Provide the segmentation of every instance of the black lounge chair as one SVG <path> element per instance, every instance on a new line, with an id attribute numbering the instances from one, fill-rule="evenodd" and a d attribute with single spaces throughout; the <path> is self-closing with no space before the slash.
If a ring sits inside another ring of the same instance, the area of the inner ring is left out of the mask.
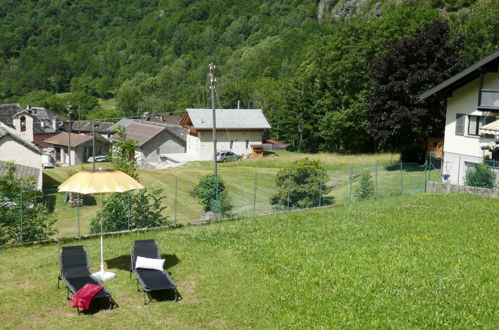
<path id="1" fill-rule="evenodd" d="M 87 283 L 99 285 L 103 286 L 103 284 L 90 274 L 89 266 L 90 268 L 89 258 L 84 246 L 69 246 L 67 247 L 61 247 L 59 250 L 60 273 L 58 277 L 58 289 L 60 280 L 63 280 L 67 287 L 67 299 L 70 300 L 69 294 L 70 290 L 73 295 Z M 112 298 L 110 291 L 105 288 L 95 295 L 92 301 L 99 299 L 105 299 L 109 300 L 109 309 L 111 309 L 117 305 Z M 80 313 L 80 308 L 76 308 L 79 315 Z"/>
<path id="2" fill-rule="evenodd" d="M 169 274 L 165 271 L 137 268 L 135 266 L 138 255 L 139 256 L 147 258 L 153 258 L 160 259 L 160 250 L 156 241 L 152 239 L 147 240 L 136 240 L 135 242 L 131 242 L 131 270 L 130 277 L 132 272 L 135 274 L 138 283 L 138 291 L 142 290 L 144 293 L 144 304 L 146 305 L 152 302 L 151 292 L 169 290 L 174 294 L 174 301 L 181 299 L 181 297 L 177 289 L 175 284 Z M 146 299 L 147 296 L 149 299 L 149 303 Z"/>

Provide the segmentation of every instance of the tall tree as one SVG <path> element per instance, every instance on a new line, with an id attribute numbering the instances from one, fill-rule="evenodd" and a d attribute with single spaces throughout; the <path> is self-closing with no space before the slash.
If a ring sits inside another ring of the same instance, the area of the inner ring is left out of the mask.
<path id="1" fill-rule="evenodd" d="M 390 47 L 389 52 L 373 64 L 370 70 L 370 74 L 375 83 L 374 90 L 368 97 L 368 120 L 367 131 L 375 139 L 378 150 L 398 150 L 404 146 L 424 143 L 429 136 L 442 134 L 445 116 L 444 103 L 442 99 L 434 99 L 427 101 L 420 101 L 419 94 L 450 77 L 462 69 L 463 65 L 463 58 L 460 52 L 462 45 L 462 37 L 451 40 L 449 27 L 446 21 L 436 20 L 417 32 L 415 37 L 401 40 Z"/>

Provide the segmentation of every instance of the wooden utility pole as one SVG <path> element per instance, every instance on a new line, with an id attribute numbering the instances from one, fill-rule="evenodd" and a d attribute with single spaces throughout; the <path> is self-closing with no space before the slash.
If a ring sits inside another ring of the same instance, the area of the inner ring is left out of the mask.
<path id="1" fill-rule="evenodd" d="M 210 78 L 211 101 L 212 111 L 212 118 L 213 124 L 212 128 L 213 142 L 213 150 L 214 170 L 214 175 L 216 176 L 218 175 L 217 168 L 217 148 L 216 125 L 216 120 L 215 97 L 216 82 L 215 71 L 215 65 L 212 63 L 209 64 L 210 74 L 209 72 Z"/>

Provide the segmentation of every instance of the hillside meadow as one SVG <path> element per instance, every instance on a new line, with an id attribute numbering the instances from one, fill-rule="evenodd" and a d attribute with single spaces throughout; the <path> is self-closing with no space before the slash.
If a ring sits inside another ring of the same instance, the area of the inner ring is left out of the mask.
<path id="1" fill-rule="evenodd" d="M 283 209 L 273 207 L 269 200 L 276 190 L 276 175 L 278 171 L 290 166 L 295 161 L 306 157 L 319 161 L 324 170 L 324 186 L 329 187 L 331 191 L 323 196 L 323 201 L 317 201 L 317 206 L 328 205 L 340 205 L 354 200 L 354 194 L 362 174 L 371 173 L 376 186 L 378 198 L 424 191 L 427 174 L 424 167 L 414 164 L 404 164 L 402 172 L 400 168 L 398 154 L 347 155 L 329 154 L 307 154 L 287 152 L 278 152 L 276 156 L 219 164 L 219 174 L 223 179 L 233 206 L 232 216 L 237 217 L 271 213 Z M 139 170 L 139 181 L 147 187 L 161 186 L 165 197 L 166 214 L 170 223 L 182 223 L 199 220 L 203 210 L 191 192 L 202 176 L 212 173 L 214 165 L 210 162 L 196 162 L 177 167 L 158 170 Z M 93 164 L 86 164 L 45 170 L 44 183 L 49 198 L 55 198 L 55 206 L 52 214 L 57 219 L 58 237 L 74 236 L 78 234 L 78 218 L 81 235 L 87 234 L 90 221 L 101 207 L 102 200 L 106 196 L 96 196 L 85 200 L 85 205 L 79 208 L 71 207 L 65 200 L 66 194 L 56 193 L 56 187 L 72 174 L 82 170 L 91 168 Z M 427 179 L 440 180 L 440 171 L 435 169 Z M 110 167 L 109 163 L 102 163 L 96 166 L 105 168 Z"/>
<path id="2" fill-rule="evenodd" d="M 218 222 L 202 226 L 188 226 L 179 229 L 126 234 L 105 238 L 107 268 L 117 273 L 117 277 L 106 283 L 120 307 L 113 310 L 78 316 L 66 299 L 65 289 L 57 289 L 58 260 L 57 253 L 60 243 L 0 249 L 0 316 L 3 328 L 240 328 L 245 327 L 260 328 L 495 328 L 498 322 L 498 300 L 499 270 L 497 265 L 499 204 L 497 200 L 465 195 L 415 194 L 346 205 L 341 207 L 284 213 Z M 168 268 L 184 299 L 175 303 L 166 301 L 144 307 L 141 293 L 136 291 L 135 281 L 129 277 L 129 248 L 131 240 L 155 238 L 161 246 Z M 91 258 L 92 272 L 98 268 L 99 239 L 68 242 L 63 245 L 86 245 Z"/>

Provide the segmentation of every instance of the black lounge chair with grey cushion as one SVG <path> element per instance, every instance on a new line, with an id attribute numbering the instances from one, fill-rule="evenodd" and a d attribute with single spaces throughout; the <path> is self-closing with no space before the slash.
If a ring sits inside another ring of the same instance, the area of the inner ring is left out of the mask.
<path id="1" fill-rule="evenodd" d="M 60 273 L 58 277 L 58 288 L 61 280 L 67 285 L 67 299 L 70 300 L 69 293 L 70 291 L 73 295 L 87 283 L 104 286 L 101 282 L 91 275 L 90 270 L 89 258 L 84 246 L 68 246 L 59 248 L 59 255 Z M 109 309 L 111 309 L 117 305 L 112 298 L 110 291 L 105 288 L 94 296 L 93 300 L 100 299 L 107 299 L 109 302 Z"/>
<path id="2" fill-rule="evenodd" d="M 175 284 L 169 274 L 163 269 L 162 265 L 155 269 L 151 269 L 136 267 L 138 257 L 153 259 L 155 259 L 162 262 L 159 247 L 156 241 L 152 239 L 146 240 L 137 240 L 131 243 L 131 274 L 133 272 L 137 278 L 138 286 L 138 291 L 142 290 L 144 293 L 144 304 L 146 305 L 152 302 L 152 293 L 158 291 L 169 291 L 174 294 L 173 301 L 175 301 L 182 299 L 177 289 Z M 148 296 L 149 301 L 145 300 Z"/>

